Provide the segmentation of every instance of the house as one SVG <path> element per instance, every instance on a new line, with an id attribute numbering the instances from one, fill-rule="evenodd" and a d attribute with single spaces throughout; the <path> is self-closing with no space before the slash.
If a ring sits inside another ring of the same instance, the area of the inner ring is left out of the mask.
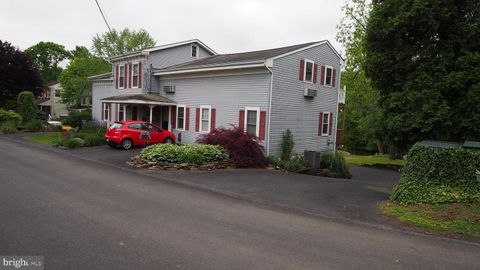
<path id="1" fill-rule="evenodd" d="M 44 112 L 52 119 L 59 119 L 68 116 L 68 111 L 65 104 L 61 103 L 61 95 L 62 89 L 59 82 L 55 82 L 46 86 L 37 100 L 37 105 L 39 110 Z"/>
<path id="2" fill-rule="evenodd" d="M 90 77 L 92 84 L 92 112 L 95 120 L 110 122 L 127 119 L 147 120 L 175 133 L 180 143 L 194 143 L 199 134 L 205 134 L 218 127 L 241 126 L 245 131 L 257 136 L 265 147 L 267 155 L 279 155 L 281 150 L 282 134 L 288 128 L 293 132 L 295 144 L 294 151 L 301 154 L 305 150 L 321 151 L 335 148 L 339 94 L 339 72 L 343 59 L 328 41 L 313 42 L 268 50 L 229 54 L 218 54 L 199 40 L 195 39 L 156 47 L 113 57 L 108 60 L 112 63 L 112 72 Z"/>

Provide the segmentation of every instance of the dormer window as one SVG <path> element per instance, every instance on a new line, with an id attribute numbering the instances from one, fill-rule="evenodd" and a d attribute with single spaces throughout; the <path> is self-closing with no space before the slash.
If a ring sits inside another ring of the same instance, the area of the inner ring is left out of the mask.
<path id="1" fill-rule="evenodd" d="M 191 48 L 191 57 L 196 58 L 198 58 L 198 45 L 192 45 Z"/>

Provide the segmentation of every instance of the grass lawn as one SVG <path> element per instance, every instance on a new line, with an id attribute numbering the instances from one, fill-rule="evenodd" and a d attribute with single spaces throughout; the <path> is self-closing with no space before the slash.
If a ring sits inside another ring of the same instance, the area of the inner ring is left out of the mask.
<path id="1" fill-rule="evenodd" d="M 350 155 L 344 155 L 345 158 L 347 162 L 347 164 L 354 165 L 385 165 L 404 166 L 405 164 L 405 160 L 400 159 L 394 160 L 389 159 L 388 156 L 368 155 L 370 156 L 354 155 Z"/>
<path id="2" fill-rule="evenodd" d="M 386 215 L 405 223 L 412 224 L 431 231 L 450 234 L 452 233 L 472 237 L 480 241 L 480 203 L 466 204 L 455 203 L 436 205 L 430 205 L 424 204 L 408 206 L 404 206 L 390 202 L 382 202 L 379 206 L 379 210 Z"/>
<path id="3" fill-rule="evenodd" d="M 51 144 L 56 140 L 58 141 L 61 137 L 61 133 L 57 133 L 49 133 L 39 134 L 24 136 L 23 138 L 27 140 L 39 143 L 46 144 Z"/>

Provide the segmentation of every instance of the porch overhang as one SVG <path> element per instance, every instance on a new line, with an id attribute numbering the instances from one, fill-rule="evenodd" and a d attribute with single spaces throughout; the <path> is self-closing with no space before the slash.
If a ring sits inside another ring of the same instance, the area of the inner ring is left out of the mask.
<path id="1" fill-rule="evenodd" d="M 172 100 L 162 96 L 154 94 L 129 94 L 125 95 L 120 95 L 104 98 L 99 101 L 106 103 L 112 103 L 131 104 L 152 105 L 171 106 L 175 106 L 176 102 Z"/>

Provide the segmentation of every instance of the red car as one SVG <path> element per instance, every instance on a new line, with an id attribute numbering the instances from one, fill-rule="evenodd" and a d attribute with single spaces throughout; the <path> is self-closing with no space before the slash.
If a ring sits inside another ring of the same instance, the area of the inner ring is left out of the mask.
<path id="1" fill-rule="evenodd" d="M 105 138 L 108 144 L 115 147 L 120 145 L 123 149 L 127 150 L 135 146 L 163 143 L 174 143 L 176 139 L 172 133 L 157 126 L 151 123 L 143 121 L 122 121 L 113 123 L 107 130 L 105 134 Z"/>

